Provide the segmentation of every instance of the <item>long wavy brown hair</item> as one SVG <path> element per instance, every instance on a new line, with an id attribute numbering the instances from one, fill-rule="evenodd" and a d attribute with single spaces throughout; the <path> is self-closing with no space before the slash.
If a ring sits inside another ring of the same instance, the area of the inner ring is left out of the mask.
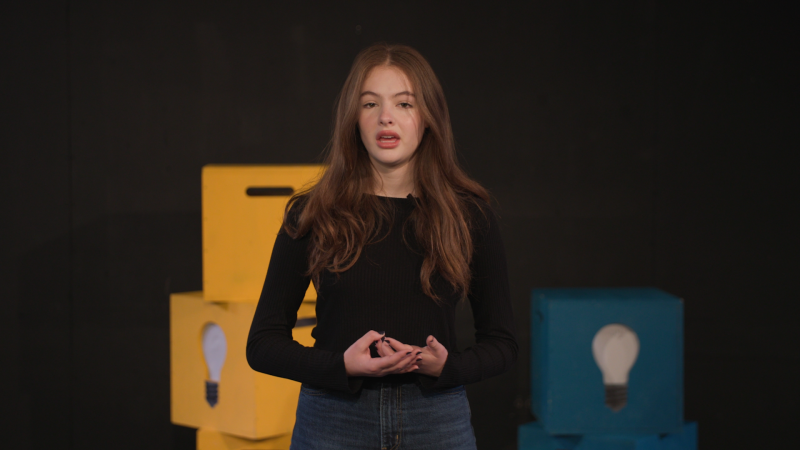
<path id="1" fill-rule="evenodd" d="M 473 251 L 472 233 L 474 226 L 469 210 L 482 210 L 479 198 L 487 205 L 490 201 L 489 193 L 479 184 L 468 177 L 458 164 L 448 108 L 442 88 L 430 65 L 419 52 L 409 46 L 380 43 L 364 49 L 357 55 L 335 105 L 335 115 L 332 139 L 327 148 L 326 162 L 327 168 L 317 184 L 293 195 L 286 207 L 283 227 L 291 237 L 296 239 L 310 232 L 309 273 L 318 288 L 322 270 L 339 273 L 349 270 L 358 259 L 365 245 L 378 239 L 382 223 L 392 220 L 393 211 L 374 195 L 380 182 L 359 133 L 360 95 L 363 84 L 372 69 L 378 66 L 392 66 L 401 70 L 408 78 L 415 92 L 418 107 L 426 130 L 411 160 L 417 205 L 404 225 L 403 234 L 405 239 L 407 226 L 411 226 L 424 257 L 420 277 L 423 292 L 438 303 L 441 299 L 432 287 L 431 279 L 435 272 L 445 279 L 461 299 L 467 297 L 471 278 L 470 262 Z M 297 203 L 299 214 L 289 221 L 289 212 Z"/>

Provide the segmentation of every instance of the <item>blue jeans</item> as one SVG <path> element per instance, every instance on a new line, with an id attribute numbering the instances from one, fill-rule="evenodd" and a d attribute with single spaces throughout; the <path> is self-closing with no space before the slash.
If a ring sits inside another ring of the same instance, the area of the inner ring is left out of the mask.
<path id="1" fill-rule="evenodd" d="M 426 450 L 476 450 L 475 438 L 470 420 L 471 414 L 464 386 L 443 390 L 423 391 L 413 383 L 402 384 L 382 382 L 376 379 L 365 382 L 359 393 L 353 394 L 318 388 L 303 384 L 300 393 L 291 445 L 291 450 L 351 450 L 366 449 L 398 450 L 403 449 Z"/>

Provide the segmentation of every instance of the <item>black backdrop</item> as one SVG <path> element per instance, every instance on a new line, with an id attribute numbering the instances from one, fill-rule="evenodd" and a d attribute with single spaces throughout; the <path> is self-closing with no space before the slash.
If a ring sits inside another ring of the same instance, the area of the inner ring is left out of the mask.
<path id="1" fill-rule="evenodd" d="M 797 122 L 795 77 L 790 64 L 797 57 L 786 13 L 756 3 L 640 1 L 569 1 L 508 4 L 334 2 L 72 2 L 18 5 L 2 14 L 2 185 L 2 315 L 0 320 L 3 448 L 193 448 L 192 431 L 169 424 L 168 293 L 201 289 L 200 167 L 208 163 L 314 163 L 328 140 L 333 100 L 358 49 L 380 39 L 418 47 L 437 71 L 449 100 L 461 159 L 468 172 L 492 191 L 499 204 L 522 354 L 514 371 L 468 389 L 481 449 L 513 449 L 517 424 L 530 421 L 528 295 L 532 287 L 650 285 L 685 298 L 685 417 L 700 422 L 702 448 L 778 447 L 798 417 L 800 371 L 793 281 L 797 273 L 796 171 L 784 154 L 791 149 L 788 128 Z M 461 311 L 460 328 L 469 332 L 468 313 Z"/>

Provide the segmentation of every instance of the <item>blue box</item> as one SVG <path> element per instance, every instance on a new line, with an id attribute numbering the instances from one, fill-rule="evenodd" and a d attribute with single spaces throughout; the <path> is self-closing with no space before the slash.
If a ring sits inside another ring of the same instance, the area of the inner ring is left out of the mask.
<path id="1" fill-rule="evenodd" d="M 544 430 L 550 435 L 579 435 L 597 433 L 653 434 L 678 432 L 683 425 L 683 307 L 681 299 L 654 288 L 618 288 L 614 289 L 533 289 L 531 300 L 531 344 L 532 410 Z M 627 389 L 627 404 L 618 412 L 606 406 L 606 395 L 602 374 L 593 356 L 592 343 L 597 331 L 609 324 L 622 324 L 636 332 L 640 345 L 638 356 L 630 371 Z"/>
<path id="2" fill-rule="evenodd" d="M 518 431 L 518 450 L 697 450 L 697 422 L 686 422 L 676 433 L 640 435 L 608 435 L 598 434 L 579 436 L 581 435 L 549 435 L 537 421 L 519 426 Z"/>

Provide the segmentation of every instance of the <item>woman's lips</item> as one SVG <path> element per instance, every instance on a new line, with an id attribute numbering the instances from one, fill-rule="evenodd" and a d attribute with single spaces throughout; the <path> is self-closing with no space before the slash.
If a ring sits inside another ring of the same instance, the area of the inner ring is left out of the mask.
<path id="1" fill-rule="evenodd" d="M 400 137 L 396 133 L 383 131 L 385 132 L 378 133 L 377 139 L 377 144 L 379 148 L 389 149 L 397 147 L 399 144 Z"/>

